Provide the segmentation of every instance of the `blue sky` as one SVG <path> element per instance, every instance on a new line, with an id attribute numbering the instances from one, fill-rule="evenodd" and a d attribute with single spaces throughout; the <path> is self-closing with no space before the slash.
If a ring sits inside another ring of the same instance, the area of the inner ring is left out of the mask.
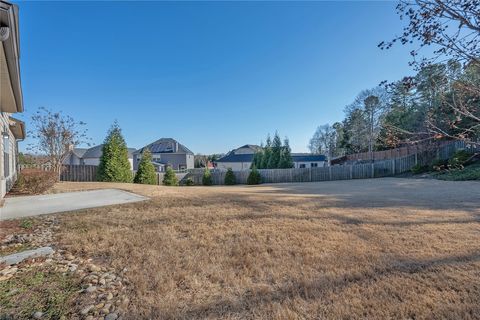
<path id="1" fill-rule="evenodd" d="M 197 154 L 222 153 L 246 143 L 258 143 L 277 129 L 282 137 L 288 136 L 294 153 L 307 151 L 308 141 L 318 125 L 343 120 L 343 107 L 352 101 L 360 90 L 373 87 L 383 80 L 395 80 L 412 73 L 408 65 L 410 48 L 398 46 L 389 51 L 381 51 L 376 45 L 401 31 L 402 24 L 395 12 L 395 2 L 84 2 L 20 2 L 21 54 L 22 78 L 26 113 L 18 116 L 27 122 L 32 113 L 40 106 L 62 111 L 86 123 L 93 143 L 101 143 L 110 125 L 117 118 L 129 146 L 139 148 L 161 137 L 174 137 Z M 31 141 L 22 142 L 23 149 Z"/>

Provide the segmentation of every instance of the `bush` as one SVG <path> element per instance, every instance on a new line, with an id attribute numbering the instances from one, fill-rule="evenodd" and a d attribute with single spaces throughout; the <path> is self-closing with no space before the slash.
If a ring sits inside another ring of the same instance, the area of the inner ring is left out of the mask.
<path id="1" fill-rule="evenodd" d="M 152 163 L 152 153 L 147 149 L 142 152 L 142 157 L 139 163 L 138 168 L 133 181 L 135 183 L 157 185 L 157 177 L 154 165 Z"/>
<path id="2" fill-rule="evenodd" d="M 456 170 L 444 171 L 435 175 L 435 178 L 442 180 L 455 181 L 478 180 L 480 180 L 480 163 L 476 163 L 465 167 L 465 168 Z"/>
<path id="3" fill-rule="evenodd" d="M 211 186 L 213 183 L 213 181 L 211 173 L 209 169 L 207 168 L 206 168 L 203 174 L 202 180 L 202 184 L 205 186 Z"/>
<path id="4" fill-rule="evenodd" d="M 230 168 L 229 168 L 226 173 L 224 182 L 226 186 L 227 185 L 235 185 L 236 183 L 236 177 L 232 169 Z"/>
<path id="5" fill-rule="evenodd" d="M 37 194 L 41 194 L 47 191 L 54 186 L 54 185 L 58 180 L 58 173 L 51 171 L 45 171 L 37 169 L 25 169 L 21 171 L 21 172 L 14 187 L 13 191 L 18 193 L 34 195 Z"/>
<path id="6" fill-rule="evenodd" d="M 260 184 L 261 182 L 261 176 L 259 172 L 256 168 L 257 167 L 253 167 L 251 170 L 249 175 L 247 179 L 247 184 L 252 185 Z"/>
<path id="7" fill-rule="evenodd" d="M 473 154 L 465 150 L 458 150 L 448 161 L 448 166 L 450 169 L 463 168 L 467 161 L 471 158 Z"/>
<path id="8" fill-rule="evenodd" d="M 185 186 L 194 186 L 195 184 L 192 178 L 191 179 L 190 177 L 186 179 L 184 183 Z"/>
<path id="9" fill-rule="evenodd" d="M 411 172 L 415 174 L 419 174 L 424 173 L 429 171 L 429 166 L 425 165 L 423 165 L 417 164 L 411 168 Z"/>
<path id="10" fill-rule="evenodd" d="M 432 170 L 439 171 L 446 169 L 446 168 L 448 164 L 448 160 L 437 159 L 433 161 L 431 166 L 432 168 Z"/>
<path id="11" fill-rule="evenodd" d="M 178 184 L 178 180 L 175 173 L 172 168 L 169 167 L 167 168 L 162 181 L 164 185 L 169 186 L 177 186 Z"/>

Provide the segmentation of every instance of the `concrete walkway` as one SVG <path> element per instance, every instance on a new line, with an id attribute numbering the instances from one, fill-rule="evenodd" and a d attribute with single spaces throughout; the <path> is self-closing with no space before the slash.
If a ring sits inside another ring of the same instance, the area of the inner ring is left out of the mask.
<path id="1" fill-rule="evenodd" d="M 102 190 L 84 191 L 34 196 L 14 197 L 5 199 L 4 206 L 0 208 L 0 220 L 4 220 L 46 214 L 71 211 L 82 209 L 142 201 L 149 199 L 133 193 L 115 189 L 104 189 Z"/>

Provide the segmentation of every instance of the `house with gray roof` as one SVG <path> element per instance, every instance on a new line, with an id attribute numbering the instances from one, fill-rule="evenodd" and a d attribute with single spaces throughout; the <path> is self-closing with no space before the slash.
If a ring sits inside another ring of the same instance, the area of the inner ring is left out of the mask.
<path id="1" fill-rule="evenodd" d="M 133 166 L 135 171 L 138 167 L 138 164 L 141 158 L 141 154 L 147 147 L 152 154 L 152 162 L 155 166 L 158 172 L 164 172 L 168 166 L 175 170 L 194 169 L 194 153 L 184 145 L 172 138 L 161 138 L 134 152 L 133 157 Z"/>
<path id="2" fill-rule="evenodd" d="M 230 168 L 235 171 L 250 169 L 253 159 L 255 153 L 262 150 L 260 146 L 256 145 L 247 144 L 231 151 L 221 158 L 215 161 L 216 168 L 222 170 L 226 170 Z M 293 153 L 291 154 L 294 165 L 294 168 L 302 168 L 321 167 L 326 166 L 327 160 L 324 155 L 303 153 Z"/>
<path id="3" fill-rule="evenodd" d="M 102 156 L 102 152 L 103 144 L 88 148 L 72 148 L 67 156 L 63 162 L 63 164 L 70 165 L 93 165 L 98 166 L 100 162 L 100 157 Z M 136 150 L 133 148 L 128 148 L 128 158 L 132 169 L 133 167 L 133 154 Z"/>

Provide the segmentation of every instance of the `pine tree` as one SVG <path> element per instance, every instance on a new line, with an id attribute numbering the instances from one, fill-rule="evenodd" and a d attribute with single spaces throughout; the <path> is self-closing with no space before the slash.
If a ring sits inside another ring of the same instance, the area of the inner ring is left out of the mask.
<path id="1" fill-rule="evenodd" d="M 261 182 L 261 176 L 259 172 L 256 168 L 255 165 L 251 170 L 247 179 L 247 184 L 252 185 L 260 184 Z"/>
<path id="2" fill-rule="evenodd" d="M 154 185 L 157 184 L 156 174 L 154 165 L 152 163 L 152 155 L 149 149 L 147 148 L 142 151 L 142 157 L 139 163 L 137 171 L 134 178 L 134 183 L 145 184 L 150 184 Z"/>
<path id="3" fill-rule="evenodd" d="M 132 180 L 131 166 L 128 157 L 128 150 L 120 128 L 116 120 L 110 129 L 102 147 L 102 154 L 100 158 L 100 163 L 98 169 L 97 178 L 99 181 L 112 182 L 131 182 Z"/>
<path id="4" fill-rule="evenodd" d="M 267 137 L 266 144 L 263 151 L 263 155 L 261 160 L 261 164 L 259 167 L 259 168 L 264 169 L 268 168 L 268 167 L 272 153 L 272 142 L 270 136 L 268 135 Z"/>
<path id="5" fill-rule="evenodd" d="M 205 186 L 211 186 L 213 183 L 213 181 L 211 173 L 208 167 L 206 167 L 204 171 L 204 173 L 202 179 L 202 184 Z"/>
<path id="6" fill-rule="evenodd" d="M 276 132 L 273 140 L 271 150 L 271 154 L 268 161 L 267 168 L 272 169 L 279 168 L 280 160 L 281 160 L 282 144 L 281 140 L 278 134 L 278 132 Z"/>
<path id="7" fill-rule="evenodd" d="M 235 185 L 236 183 L 236 177 L 232 169 L 230 168 L 229 167 L 226 173 L 224 181 L 225 185 Z"/>
<path id="8" fill-rule="evenodd" d="M 285 138 L 284 143 L 284 145 L 282 149 L 281 158 L 279 168 L 292 168 L 293 166 L 293 161 L 291 155 L 291 151 L 288 138 Z"/>
<path id="9" fill-rule="evenodd" d="M 164 175 L 162 183 L 166 186 L 177 186 L 178 184 L 178 180 L 175 173 L 171 167 L 167 167 L 166 171 Z"/>

